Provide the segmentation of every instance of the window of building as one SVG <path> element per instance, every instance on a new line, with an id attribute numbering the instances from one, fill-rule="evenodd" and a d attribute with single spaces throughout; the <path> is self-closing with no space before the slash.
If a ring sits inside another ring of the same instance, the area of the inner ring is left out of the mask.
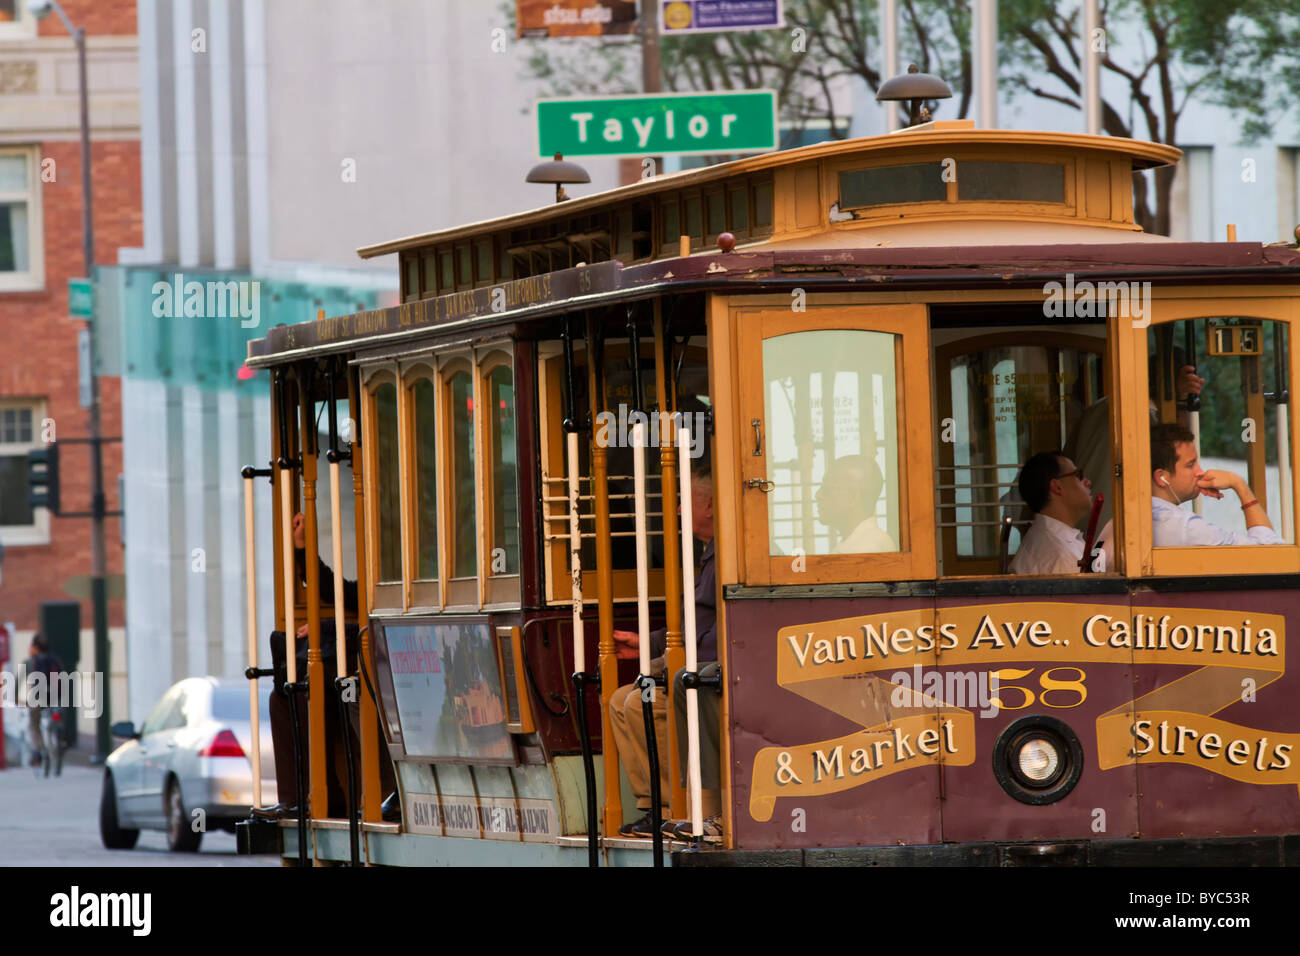
<path id="1" fill-rule="evenodd" d="M 0 400 L 0 541 L 7 545 L 49 543 L 49 512 L 45 509 L 32 509 L 29 504 L 28 464 L 27 455 L 29 451 L 44 447 L 40 432 L 44 403 L 31 400 Z"/>
<path id="2" fill-rule="evenodd" d="M 28 7 L 28 0 L 0 0 L 0 39 L 8 38 L 31 37 L 36 34 L 36 22 Z"/>
<path id="3" fill-rule="evenodd" d="M 0 291 L 34 290 L 44 287 L 40 197 L 39 156 L 34 148 L 0 148 Z"/>

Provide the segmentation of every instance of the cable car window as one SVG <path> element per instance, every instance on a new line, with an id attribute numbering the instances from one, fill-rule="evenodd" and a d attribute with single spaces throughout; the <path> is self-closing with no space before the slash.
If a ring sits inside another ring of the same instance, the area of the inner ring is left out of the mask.
<path id="1" fill-rule="evenodd" d="M 488 410 L 488 449 L 492 492 L 491 511 L 491 553 L 490 574 L 517 574 L 519 570 L 519 525 L 515 443 L 515 401 L 512 369 L 507 365 L 499 365 L 487 374 L 486 389 Z"/>
<path id="2" fill-rule="evenodd" d="M 763 375 L 767 430 L 767 479 L 774 485 L 768 497 L 770 555 L 814 555 L 898 552 L 900 535 L 899 480 L 894 334 L 862 330 L 813 330 L 776 336 L 763 341 Z"/>
<path id="3" fill-rule="evenodd" d="M 397 400 L 396 386 L 389 381 L 379 385 L 374 392 L 376 420 L 377 474 L 379 533 L 378 551 L 380 583 L 400 582 L 402 578 L 399 491 L 399 466 Z"/>
<path id="4" fill-rule="evenodd" d="M 415 459 L 417 506 L 415 526 L 416 538 L 416 578 L 428 580 L 438 578 L 436 457 L 437 451 L 436 410 L 436 394 L 433 382 L 426 377 L 415 381 L 411 391 L 413 405 L 416 455 Z"/>
<path id="5" fill-rule="evenodd" d="M 449 412 L 451 431 L 451 516 L 453 521 L 452 534 L 452 576 L 460 578 L 476 576 L 476 496 L 473 417 L 474 411 L 472 378 L 468 372 L 459 372 L 451 376 L 448 384 L 450 396 Z"/>
<path id="6" fill-rule="evenodd" d="M 898 203 L 943 202 L 947 196 L 947 186 L 943 176 L 943 166 L 936 162 L 842 171 L 839 176 L 841 209 Z"/>
<path id="7" fill-rule="evenodd" d="M 707 195 L 707 233 L 711 236 L 715 236 L 726 230 L 725 213 L 725 198 L 723 192 L 715 192 Z"/>
<path id="8" fill-rule="evenodd" d="M 1012 162 L 962 161 L 957 166 L 958 200 L 1028 201 L 1058 203 L 1065 203 L 1065 170 L 1063 165 L 1040 163 Z"/>
<path id="9" fill-rule="evenodd" d="M 770 229 L 773 221 L 774 187 L 771 182 L 754 185 L 754 225 L 756 229 Z"/>
<path id="10" fill-rule="evenodd" d="M 731 213 L 731 231 L 739 235 L 748 231 L 749 227 L 747 189 L 732 189 L 729 194 Z"/>
<path id="11" fill-rule="evenodd" d="M 686 227 L 684 233 L 696 240 L 702 239 L 703 232 L 701 198 L 697 195 L 688 197 L 684 200 L 685 210 L 685 219 Z"/>
<path id="12" fill-rule="evenodd" d="M 1225 316 L 1189 319 L 1150 326 L 1147 331 L 1149 392 L 1151 404 L 1151 474 L 1140 476 L 1150 493 L 1153 512 L 1153 545 L 1158 548 L 1211 545 L 1291 543 L 1295 542 L 1288 404 L 1288 346 L 1285 323 L 1246 317 Z"/>
<path id="13" fill-rule="evenodd" d="M 944 574 L 996 573 L 999 567 L 1001 522 L 1008 516 L 1015 521 L 1006 551 L 1014 556 L 1033 516 L 1023 507 L 1017 483 L 1022 466 L 1036 453 L 1060 450 L 1081 469 L 1093 492 L 1105 494 L 1106 512 L 1097 525 L 1103 528 L 1111 514 L 1109 404 L 1103 395 L 1102 337 L 1029 330 L 959 341 L 938 350 L 939 400 L 937 416 L 941 423 L 951 420 L 947 438 L 939 441 L 939 520 Z"/>

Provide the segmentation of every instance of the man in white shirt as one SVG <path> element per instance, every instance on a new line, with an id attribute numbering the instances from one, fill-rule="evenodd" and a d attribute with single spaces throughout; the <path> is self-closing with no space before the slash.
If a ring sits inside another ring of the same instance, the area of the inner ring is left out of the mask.
<path id="1" fill-rule="evenodd" d="M 1086 539 L 1076 526 L 1089 516 L 1092 504 L 1091 483 L 1069 458 L 1059 451 L 1036 453 L 1023 466 L 1018 481 L 1021 497 L 1034 515 L 1034 519 L 1010 565 L 1012 573 L 1024 575 L 1067 574 L 1079 573 Z M 1103 558 L 1096 570 L 1105 570 Z"/>
<path id="2" fill-rule="evenodd" d="M 822 483 L 815 496 L 819 521 L 829 527 L 839 540 L 830 553 L 848 554 L 896 552 L 899 548 L 888 532 L 880 528 L 876 515 L 876 508 L 883 489 L 883 476 L 876 460 L 868 455 L 847 455 L 835 460 L 829 464 Z"/>
<path id="3" fill-rule="evenodd" d="M 1284 540 L 1274 532 L 1266 512 L 1244 480 L 1238 475 L 1225 471 L 1205 471 L 1200 467 L 1192 433 L 1181 425 L 1169 423 L 1151 426 L 1150 438 L 1153 487 L 1153 521 L 1154 543 L 1157 547 L 1228 545 L 1284 544 Z M 1202 493 L 1221 499 L 1223 489 L 1231 489 L 1240 501 L 1246 524 L 1246 533 L 1229 531 L 1180 506 Z"/>

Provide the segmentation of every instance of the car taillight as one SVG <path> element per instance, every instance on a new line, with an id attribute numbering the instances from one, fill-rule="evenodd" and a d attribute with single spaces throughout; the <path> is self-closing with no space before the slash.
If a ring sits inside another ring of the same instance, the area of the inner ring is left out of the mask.
<path id="1" fill-rule="evenodd" d="M 200 756 L 209 757 L 245 757 L 245 753 L 231 730 L 226 729 L 219 732 L 209 744 L 200 752 Z"/>

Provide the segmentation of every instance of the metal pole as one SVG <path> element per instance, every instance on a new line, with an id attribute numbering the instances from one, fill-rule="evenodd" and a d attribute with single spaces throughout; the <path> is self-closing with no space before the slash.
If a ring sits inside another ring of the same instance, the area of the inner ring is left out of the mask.
<path id="1" fill-rule="evenodd" d="M 695 585 L 694 574 L 693 496 L 691 484 L 690 448 L 690 433 L 686 427 L 678 430 L 677 441 L 681 461 L 680 484 L 681 529 L 680 538 L 683 593 L 693 594 Z M 689 802 L 693 836 L 699 838 L 703 831 L 701 759 L 699 741 L 698 689 L 690 686 L 686 691 L 688 741 L 687 745 Z M 686 671 L 692 674 L 697 673 L 697 635 L 694 599 L 683 601 L 685 635 Z"/>
<path id="2" fill-rule="evenodd" d="M 975 0 L 974 15 L 972 19 L 972 48 L 975 66 L 974 70 L 976 94 L 975 100 L 979 126 L 985 128 L 997 128 L 997 0 Z"/>
<path id="3" fill-rule="evenodd" d="M 1084 0 L 1082 37 L 1084 70 L 1083 85 L 1084 94 L 1085 132 L 1091 135 L 1100 135 L 1101 127 L 1100 90 L 1099 86 L 1100 66 L 1100 53 L 1095 47 L 1093 36 L 1099 25 L 1098 0 Z"/>
<path id="4" fill-rule="evenodd" d="M 89 410 L 89 442 L 91 451 L 92 559 L 92 591 L 94 642 L 96 667 L 104 673 L 103 709 L 96 730 L 96 762 L 102 762 L 111 751 L 111 663 L 109 650 L 106 581 L 105 517 L 106 511 L 103 482 L 100 396 L 96 368 L 95 323 L 92 317 L 87 323 L 90 346 L 90 374 L 91 402 Z M 85 277 L 93 281 L 94 259 L 90 134 L 85 29 L 73 27 L 60 6 L 55 4 L 55 8 L 71 34 L 77 50 L 81 147 L 83 255 Z"/>
<path id="5" fill-rule="evenodd" d="M 245 489 L 245 530 L 246 594 L 247 611 L 249 668 L 256 669 L 258 660 L 257 639 L 256 562 L 254 504 L 254 476 L 250 473 L 244 477 Z M 250 720 L 251 758 L 253 779 L 253 807 L 262 807 L 260 728 L 259 716 L 258 685 L 257 680 L 250 680 Z"/>
<path id="6" fill-rule="evenodd" d="M 883 65 L 883 78 L 887 80 L 898 75 L 897 24 L 897 0 L 883 0 L 880 6 Z M 885 102 L 886 127 L 889 132 L 897 131 L 900 127 L 897 103 Z"/>

